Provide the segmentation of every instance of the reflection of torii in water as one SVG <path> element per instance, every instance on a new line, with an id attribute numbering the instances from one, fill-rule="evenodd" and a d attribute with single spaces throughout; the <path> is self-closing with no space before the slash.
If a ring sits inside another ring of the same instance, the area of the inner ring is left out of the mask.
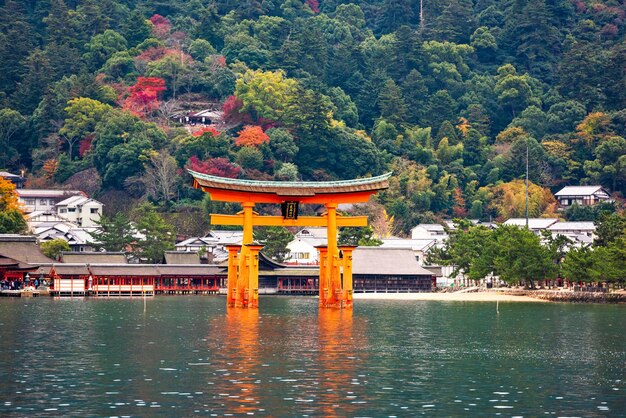
<path id="1" fill-rule="evenodd" d="M 354 203 L 367 202 L 371 196 L 380 190 L 388 188 L 388 180 L 392 173 L 370 178 L 325 182 L 285 182 L 242 180 L 218 177 L 190 171 L 194 179 L 194 187 L 209 193 L 213 201 L 240 202 L 244 210 L 236 215 L 211 214 L 211 225 L 243 225 L 243 237 L 242 246 L 229 246 L 228 285 L 228 306 L 258 308 L 258 254 L 262 246 L 253 243 L 253 226 L 322 226 L 328 229 L 328 246 L 320 248 L 320 275 L 319 288 L 320 307 L 347 308 L 352 307 L 352 286 L 351 263 L 353 246 L 342 247 L 342 259 L 337 242 L 337 227 L 355 227 L 367 225 L 367 216 L 350 217 L 338 216 L 336 211 L 339 203 Z M 283 216 L 260 216 L 253 211 L 256 203 L 268 203 L 281 204 Z M 299 204 L 323 204 L 327 212 L 321 216 L 298 216 Z"/>

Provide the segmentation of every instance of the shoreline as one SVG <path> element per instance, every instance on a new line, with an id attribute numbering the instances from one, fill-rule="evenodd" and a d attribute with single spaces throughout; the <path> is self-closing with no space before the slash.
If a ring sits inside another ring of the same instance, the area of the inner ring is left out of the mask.
<path id="1" fill-rule="evenodd" d="M 445 293 L 441 292 L 427 293 L 355 293 L 353 296 L 355 300 L 396 300 L 419 301 L 444 301 L 467 302 L 545 302 L 550 301 L 523 295 L 513 295 L 500 292 L 487 292 L 459 292 Z"/>
<path id="2" fill-rule="evenodd" d="M 608 293 L 575 292 L 563 291 L 530 290 L 524 291 L 507 290 L 503 291 L 490 290 L 485 291 L 467 292 L 445 292 L 423 293 L 355 293 L 353 296 L 355 300 L 396 300 L 419 301 L 443 301 L 466 302 L 553 302 L 618 304 L 622 304 L 626 303 L 626 293 L 622 292 Z"/>

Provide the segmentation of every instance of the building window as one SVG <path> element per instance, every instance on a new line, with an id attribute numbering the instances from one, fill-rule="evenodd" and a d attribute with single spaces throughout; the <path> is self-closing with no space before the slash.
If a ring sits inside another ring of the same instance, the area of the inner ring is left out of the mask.
<path id="1" fill-rule="evenodd" d="M 76 212 L 76 208 L 68 208 L 68 212 L 72 213 L 75 212 Z"/>
<path id="2" fill-rule="evenodd" d="M 310 254 L 308 253 L 300 252 L 296 252 L 298 253 L 294 253 L 294 258 L 297 259 L 308 259 L 310 258 Z"/>
<path id="3" fill-rule="evenodd" d="M 67 213 L 67 209 L 65 208 L 61 208 L 59 212 L 62 213 Z"/>
<path id="4" fill-rule="evenodd" d="M 36 205 L 36 199 L 31 198 L 27 198 L 26 200 L 25 198 L 25 204 L 28 205 Z"/>
<path id="5" fill-rule="evenodd" d="M 98 208 L 91 208 L 90 211 L 91 214 L 95 214 L 98 213 Z"/>

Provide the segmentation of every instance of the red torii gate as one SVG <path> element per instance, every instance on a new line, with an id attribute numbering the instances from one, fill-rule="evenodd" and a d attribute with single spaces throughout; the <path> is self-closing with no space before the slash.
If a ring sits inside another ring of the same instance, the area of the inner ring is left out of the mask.
<path id="1" fill-rule="evenodd" d="M 319 248 L 320 258 L 319 307 L 352 308 L 352 252 L 355 246 L 342 246 L 343 259 L 339 259 L 339 247 L 337 243 L 337 227 L 354 227 L 367 225 L 367 216 L 346 217 L 337 215 L 337 208 L 340 203 L 352 203 L 367 202 L 371 196 L 380 190 L 388 188 L 388 180 L 392 173 L 370 178 L 324 182 L 285 182 L 232 179 L 208 175 L 188 170 L 194 179 L 193 183 L 194 187 L 209 193 L 212 200 L 241 203 L 243 210 L 235 215 L 211 214 L 211 225 L 243 225 L 243 236 L 242 245 L 229 245 L 228 284 L 227 302 L 229 306 L 258 308 L 258 254 L 263 246 L 253 243 L 253 226 L 319 226 L 326 227 L 328 232 L 328 246 Z M 281 204 L 283 216 L 260 216 L 253 211 L 256 203 L 268 203 Z M 299 204 L 323 204 L 327 212 L 321 216 L 298 216 Z"/>

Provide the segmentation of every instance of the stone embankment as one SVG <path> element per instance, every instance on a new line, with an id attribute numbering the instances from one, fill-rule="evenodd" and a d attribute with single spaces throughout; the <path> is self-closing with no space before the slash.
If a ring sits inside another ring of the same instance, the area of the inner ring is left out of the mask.
<path id="1" fill-rule="evenodd" d="M 605 292 L 564 291 L 536 290 L 522 290 L 512 291 L 505 291 L 506 294 L 522 296 L 526 296 L 538 299 L 557 302 L 591 303 L 626 303 L 626 292 L 613 292 L 609 293 Z"/>

